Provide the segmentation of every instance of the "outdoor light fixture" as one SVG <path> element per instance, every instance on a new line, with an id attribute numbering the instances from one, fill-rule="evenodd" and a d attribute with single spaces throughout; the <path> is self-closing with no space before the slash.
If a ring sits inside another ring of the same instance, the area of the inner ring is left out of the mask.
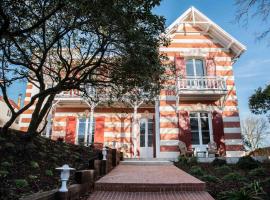
<path id="1" fill-rule="evenodd" d="M 60 176 L 62 184 L 61 183 L 61 188 L 58 190 L 61 192 L 66 192 L 68 191 L 67 186 L 67 182 L 70 176 L 70 172 L 71 170 L 75 170 L 74 168 L 70 168 L 69 165 L 65 164 L 61 167 L 55 169 L 57 170 L 61 170 L 61 174 Z"/>

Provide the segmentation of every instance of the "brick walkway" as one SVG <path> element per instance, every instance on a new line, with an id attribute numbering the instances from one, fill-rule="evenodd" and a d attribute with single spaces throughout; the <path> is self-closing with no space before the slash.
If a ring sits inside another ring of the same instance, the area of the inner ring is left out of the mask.
<path id="1" fill-rule="evenodd" d="M 139 200 L 163 199 L 174 200 L 214 200 L 205 190 L 205 183 L 179 169 L 172 165 L 164 166 L 149 166 L 145 165 L 141 166 L 135 165 L 119 165 L 108 174 L 95 183 L 95 192 L 90 196 L 88 200 L 108 199 Z"/>

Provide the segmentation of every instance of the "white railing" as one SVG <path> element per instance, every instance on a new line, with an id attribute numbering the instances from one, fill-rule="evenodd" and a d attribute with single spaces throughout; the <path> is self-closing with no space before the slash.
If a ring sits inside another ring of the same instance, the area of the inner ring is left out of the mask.
<path id="1" fill-rule="evenodd" d="M 56 95 L 56 98 L 81 98 L 82 96 L 82 92 L 78 90 L 72 89 L 74 90 L 64 91 Z"/>
<path id="2" fill-rule="evenodd" d="M 226 82 L 224 78 L 222 77 L 208 76 L 204 76 L 202 77 L 190 77 L 180 78 L 180 80 L 178 82 L 178 89 L 181 90 L 213 90 L 226 91 Z"/>

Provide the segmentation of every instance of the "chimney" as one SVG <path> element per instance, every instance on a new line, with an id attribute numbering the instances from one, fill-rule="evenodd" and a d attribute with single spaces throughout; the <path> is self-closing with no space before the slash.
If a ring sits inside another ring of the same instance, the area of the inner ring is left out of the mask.
<path id="1" fill-rule="evenodd" d="M 22 95 L 21 92 L 18 96 L 18 100 L 17 104 L 20 110 L 21 104 Z"/>

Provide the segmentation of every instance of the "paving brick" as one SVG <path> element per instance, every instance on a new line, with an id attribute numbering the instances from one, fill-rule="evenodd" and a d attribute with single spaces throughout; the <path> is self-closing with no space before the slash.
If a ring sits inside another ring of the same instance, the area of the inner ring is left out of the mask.
<path id="1" fill-rule="evenodd" d="M 114 191 L 110 192 L 106 191 L 96 191 L 87 199 L 90 200 L 166 200 L 214 200 L 210 195 L 210 194 L 204 191 L 199 191 L 193 192 L 189 191 L 175 192 L 177 191 L 159 192 L 118 192 Z"/>
<path id="2" fill-rule="evenodd" d="M 205 183 L 190 175 L 174 166 L 166 166 L 160 165 L 156 166 L 150 165 L 152 166 L 145 165 L 141 166 L 127 165 L 119 165 L 113 170 L 108 174 L 95 183 L 95 191 L 117 191 L 138 192 L 149 192 L 172 191 L 205 191 Z"/>

